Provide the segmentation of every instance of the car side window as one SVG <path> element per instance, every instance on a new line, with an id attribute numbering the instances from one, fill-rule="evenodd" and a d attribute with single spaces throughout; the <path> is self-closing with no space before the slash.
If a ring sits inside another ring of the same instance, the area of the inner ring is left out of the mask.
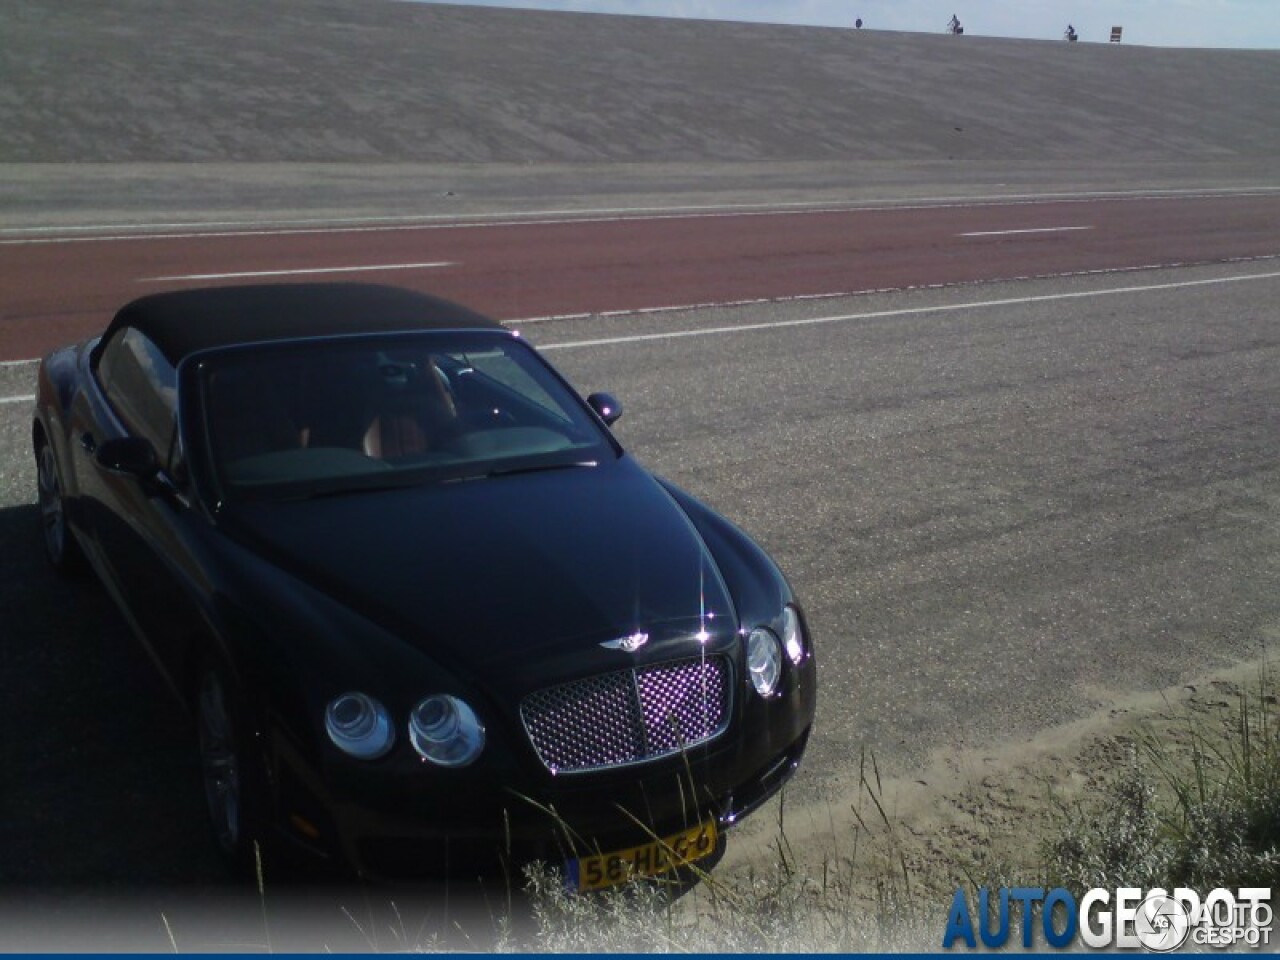
<path id="1" fill-rule="evenodd" d="M 182 475 L 181 453 L 176 424 L 177 406 L 177 378 L 175 369 L 152 342 L 136 328 L 125 328 L 116 334 L 105 346 L 99 360 L 96 373 L 100 385 L 109 402 L 129 431 L 150 441 L 171 475 L 177 477 Z"/>

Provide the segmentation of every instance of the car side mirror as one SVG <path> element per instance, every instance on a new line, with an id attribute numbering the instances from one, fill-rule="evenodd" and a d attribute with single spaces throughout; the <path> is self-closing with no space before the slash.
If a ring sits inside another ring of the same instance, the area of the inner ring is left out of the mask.
<path id="1" fill-rule="evenodd" d="M 623 410 L 621 405 L 610 393 L 599 392 L 589 395 L 586 402 L 606 424 L 611 426 L 621 417 Z"/>
<path id="2" fill-rule="evenodd" d="M 98 447 L 95 457 L 97 464 L 104 469 L 113 473 L 131 477 L 144 483 L 154 478 L 160 469 L 159 459 L 152 444 L 142 437 L 118 437 L 106 441 Z"/>

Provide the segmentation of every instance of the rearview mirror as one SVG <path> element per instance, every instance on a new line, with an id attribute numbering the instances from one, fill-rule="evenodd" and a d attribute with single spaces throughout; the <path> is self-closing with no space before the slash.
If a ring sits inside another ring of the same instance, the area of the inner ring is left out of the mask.
<path id="1" fill-rule="evenodd" d="M 586 402 L 607 425 L 613 425 L 623 413 L 621 404 L 609 393 L 600 392 L 589 395 Z"/>

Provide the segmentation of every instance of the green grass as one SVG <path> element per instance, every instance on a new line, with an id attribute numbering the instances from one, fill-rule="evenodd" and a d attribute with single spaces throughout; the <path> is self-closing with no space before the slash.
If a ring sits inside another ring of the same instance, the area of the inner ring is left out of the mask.
<path id="1" fill-rule="evenodd" d="M 1280 887 L 1280 720 L 1271 676 L 1264 668 L 1253 690 L 1244 689 L 1219 705 L 1216 716 L 1185 715 L 1179 725 L 1160 733 L 1148 728 L 1132 741 L 1128 764 L 1106 783 L 1101 793 L 1064 808 L 1060 832 L 1045 843 L 1044 852 L 1049 879 L 1075 889 L 1124 886 L 1208 889 L 1219 887 L 1262 886 Z"/>

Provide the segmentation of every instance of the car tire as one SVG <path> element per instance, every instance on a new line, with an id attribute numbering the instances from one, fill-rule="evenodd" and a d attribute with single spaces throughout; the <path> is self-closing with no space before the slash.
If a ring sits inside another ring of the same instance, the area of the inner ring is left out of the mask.
<path id="1" fill-rule="evenodd" d="M 82 573 L 85 567 L 85 560 L 78 543 L 68 527 L 62 481 L 52 445 L 42 437 L 37 443 L 35 453 L 37 465 L 37 499 L 46 558 L 57 573 L 64 576 L 72 576 Z"/>
<path id="2" fill-rule="evenodd" d="M 213 838 L 220 854 L 236 878 L 255 878 L 272 859 L 269 847 L 266 782 L 261 763 L 252 748 L 249 725 L 225 670 L 213 662 L 206 662 L 198 672 L 194 699 L 196 731 L 202 782 Z"/>

